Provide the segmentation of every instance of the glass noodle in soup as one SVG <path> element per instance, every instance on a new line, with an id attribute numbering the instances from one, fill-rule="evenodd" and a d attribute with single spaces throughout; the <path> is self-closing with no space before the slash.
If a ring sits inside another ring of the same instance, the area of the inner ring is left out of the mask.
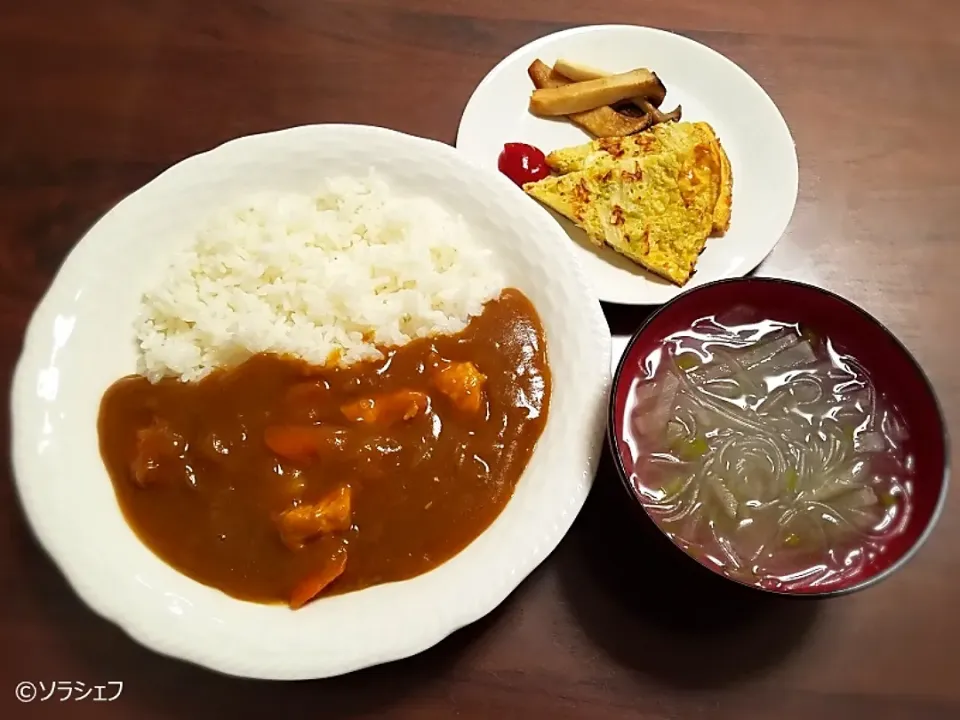
<path id="1" fill-rule="evenodd" d="M 631 481 L 649 516 L 683 549 L 735 580 L 773 590 L 825 589 L 844 584 L 870 564 L 905 527 L 910 514 L 915 467 L 904 422 L 896 409 L 876 387 L 857 359 L 840 353 L 831 339 L 801 325 L 769 320 L 731 326 L 710 315 L 671 335 L 645 358 L 643 369 L 628 395 L 624 438 L 636 466 Z"/>

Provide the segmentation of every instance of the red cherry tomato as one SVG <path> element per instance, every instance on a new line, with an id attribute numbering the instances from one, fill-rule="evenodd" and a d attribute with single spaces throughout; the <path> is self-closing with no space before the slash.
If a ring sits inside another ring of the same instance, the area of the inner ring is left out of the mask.
<path id="1" fill-rule="evenodd" d="M 498 159 L 498 169 L 519 186 L 529 182 L 535 182 L 548 176 L 550 172 L 543 152 L 535 147 L 522 143 L 506 143 Z"/>

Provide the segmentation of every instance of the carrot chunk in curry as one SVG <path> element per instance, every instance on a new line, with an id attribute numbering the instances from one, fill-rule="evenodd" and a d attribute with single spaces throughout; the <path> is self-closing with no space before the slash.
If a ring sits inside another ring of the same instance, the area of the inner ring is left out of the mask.
<path id="1" fill-rule="evenodd" d="M 429 406 L 429 398 L 426 393 L 414 390 L 401 390 L 351 402 L 341 406 L 341 411 L 347 419 L 356 422 L 364 422 L 373 424 L 390 425 L 403 420 L 409 420 L 422 412 L 426 411 Z"/>
<path id="2" fill-rule="evenodd" d="M 291 609 L 298 609 L 314 598 L 343 573 L 346 567 L 347 559 L 347 552 L 341 545 L 331 556 L 328 562 L 322 565 L 316 573 L 308 576 L 294 586 L 289 602 Z"/>
<path id="3" fill-rule="evenodd" d="M 118 379 L 103 396 L 98 423 L 101 453 L 128 524 L 159 557 L 191 577 L 241 599 L 300 607 L 316 598 L 417 576 L 448 560 L 484 531 L 508 502 L 547 420 L 551 386 L 542 326 L 531 304 L 519 291 L 506 290 L 459 334 L 419 339 L 399 348 L 383 348 L 383 358 L 342 368 L 311 366 L 291 358 L 260 354 L 231 369 L 216 372 L 193 384 L 167 378 L 153 385 L 143 376 Z"/>
<path id="4" fill-rule="evenodd" d="M 483 386 L 486 381 L 486 376 L 478 370 L 471 361 L 446 363 L 439 369 L 435 378 L 435 386 L 452 400 L 456 406 L 462 410 L 475 413 L 481 409 L 484 398 L 483 393 Z"/>
<path id="5" fill-rule="evenodd" d="M 317 502 L 301 504 L 282 513 L 279 518 L 278 524 L 282 541 L 291 549 L 300 549 L 306 541 L 317 535 L 347 530 L 351 523 L 351 492 L 349 486 L 342 486 L 329 496 Z"/>
<path id="6" fill-rule="evenodd" d="M 264 431 L 264 442 L 271 451 L 281 458 L 302 462 L 333 452 L 341 448 L 345 440 L 345 431 L 340 428 L 325 426 L 280 425 L 268 426 Z"/>

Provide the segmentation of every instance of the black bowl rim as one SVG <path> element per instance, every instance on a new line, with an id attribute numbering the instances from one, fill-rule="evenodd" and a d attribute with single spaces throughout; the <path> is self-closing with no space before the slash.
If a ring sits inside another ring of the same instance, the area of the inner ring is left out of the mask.
<path id="1" fill-rule="evenodd" d="M 913 558 L 930 537 L 944 509 L 950 480 L 950 438 L 942 407 L 932 383 L 920 364 L 900 339 L 873 315 L 851 301 L 833 292 L 811 284 L 788 279 L 765 277 L 741 277 L 717 280 L 702 284 L 680 294 L 654 310 L 632 334 L 618 362 L 612 381 L 608 404 L 607 441 L 622 484 L 633 502 L 640 506 L 646 516 L 683 556 L 717 576 L 751 589 L 773 595 L 795 598 L 821 598 L 841 596 L 869 588 L 894 574 Z M 615 433 L 617 391 L 628 358 L 634 346 L 654 319 L 675 305 L 702 291 L 724 284 L 755 284 L 795 286 L 824 295 L 846 306 L 880 328 L 894 343 L 913 366 L 933 402 L 944 443 L 943 474 L 940 493 L 926 526 L 908 550 L 886 569 L 848 587 L 820 592 L 796 592 L 764 588 L 737 580 L 722 574 L 693 558 L 671 539 L 651 517 L 630 484 Z"/>

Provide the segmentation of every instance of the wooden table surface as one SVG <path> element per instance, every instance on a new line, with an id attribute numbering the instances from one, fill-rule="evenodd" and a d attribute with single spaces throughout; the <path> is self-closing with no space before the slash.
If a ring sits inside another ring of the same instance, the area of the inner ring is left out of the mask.
<path id="1" fill-rule="evenodd" d="M 74 241 L 111 205 L 176 161 L 238 135 L 315 122 L 368 122 L 452 143 L 461 110 L 475 85 L 502 56 L 537 36 L 578 24 L 621 22 L 665 27 L 706 43 L 739 63 L 770 92 L 792 128 L 800 158 L 800 198 L 790 228 L 759 273 L 814 282 L 862 304 L 896 332 L 930 373 L 955 436 L 960 435 L 960 278 L 960 142 L 960 3 L 944 0 L 725 0 L 675 0 L 660 4 L 630 0 L 404 0 L 3 0 L 0 9 L 0 314 L 5 341 L 0 348 L 0 368 L 8 385 L 29 315 Z M 953 494 L 933 538 L 904 570 L 865 593 L 823 602 L 789 602 L 701 583 L 642 543 L 627 523 L 613 470 L 605 463 L 583 513 L 554 554 L 493 614 L 415 658 L 333 680 L 282 684 L 230 679 L 152 654 L 86 609 L 34 541 L 18 506 L 9 471 L 0 484 L 0 647 L 0 706 L 3 717 L 178 718 L 193 717 L 602 718 L 763 720 L 960 718 L 960 493 Z M 15 701 L 14 688 L 20 681 L 124 682 L 123 694 L 113 703 Z M 643 316 L 638 310 L 607 309 L 614 332 L 629 332 Z"/>

